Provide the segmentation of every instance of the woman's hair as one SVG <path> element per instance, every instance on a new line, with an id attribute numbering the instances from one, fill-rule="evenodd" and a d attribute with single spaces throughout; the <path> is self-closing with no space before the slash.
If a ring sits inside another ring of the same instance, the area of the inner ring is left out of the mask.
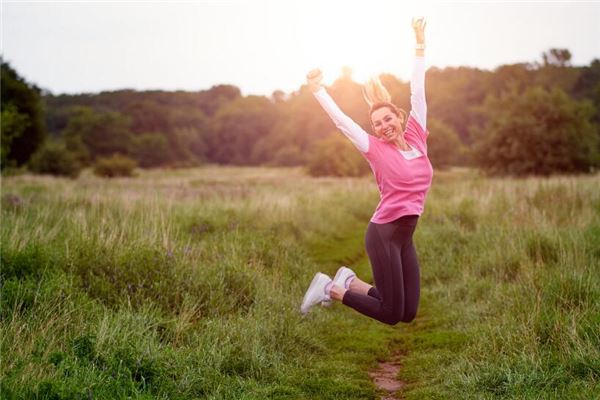
<path id="1" fill-rule="evenodd" d="M 396 116 L 400 117 L 402 123 L 406 123 L 407 117 L 406 112 L 395 105 L 391 101 L 391 96 L 378 77 L 372 77 L 363 87 L 363 96 L 370 108 L 369 115 L 372 115 L 373 112 L 379 109 L 386 107 L 390 109 Z"/>

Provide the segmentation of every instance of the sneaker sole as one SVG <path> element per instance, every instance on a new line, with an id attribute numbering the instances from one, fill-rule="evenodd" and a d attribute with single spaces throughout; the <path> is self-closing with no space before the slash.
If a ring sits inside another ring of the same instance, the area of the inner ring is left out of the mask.
<path id="1" fill-rule="evenodd" d="M 305 308 L 307 307 L 306 303 L 309 298 L 310 298 L 314 291 L 314 287 L 319 280 L 320 276 L 320 273 L 316 273 L 307 290 L 303 298 L 302 304 L 301 305 L 300 310 L 303 315 L 307 314 L 310 308 Z"/>
<path id="2" fill-rule="evenodd" d="M 338 268 L 338 270 L 333 280 L 336 285 L 338 284 L 336 283 L 335 283 L 340 276 L 343 270 L 343 268 Z M 329 307 L 332 305 L 333 301 L 331 300 L 329 301 L 324 301 L 320 304 L 324 307 Z M 348 268 L 348 267 L 343 266 L 343 267 Z M 353 275 L 356 276 L 356 274 Z"/>

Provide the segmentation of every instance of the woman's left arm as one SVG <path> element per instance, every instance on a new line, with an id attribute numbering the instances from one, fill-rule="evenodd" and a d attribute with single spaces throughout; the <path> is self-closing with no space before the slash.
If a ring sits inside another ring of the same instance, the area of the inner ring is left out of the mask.
<path id="1" fill-rule="evenodd" d="M 423 18 L 412 20 L 412 25 L 415 32 L 416 42 L 416 50 L 410 86 L 411 92 L 411 114 L 421 126 L 425 132 L 426 130 L 426 124 L 427 108 L 425 96 L 425 63 L 424 56 L 425 44 L 424 31 L 426 23 Z"/>

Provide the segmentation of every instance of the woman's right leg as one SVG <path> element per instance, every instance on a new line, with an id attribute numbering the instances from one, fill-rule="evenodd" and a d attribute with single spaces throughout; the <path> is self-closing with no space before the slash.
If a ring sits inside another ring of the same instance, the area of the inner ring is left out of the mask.
<path id="1" fill-rule="evenodd" d="M 355 276 L 350 283 L 348 290 L 365 295 L 369 295 L 378 299 L 382 299 L 379 293 L 375 287 L 363 281 L 356 276 Z"/>
<path id="2" fill-rule="evenodd" d="M 367 253 L 372 266 L 375 285 L 380 290 L 370 288 L 367 295 L 346 290 L 342 299 L 342 303 L 365 315 L 387 324 L 394 325 L 401 320 L 404 307 L 404 284 L 402 274 L 402 260 L 396 244 L 393 240 L 394 234 L 398 228 L 395 224 L 376 224 L 370 223 L 365 238 Z M 381 294 L 381 298 L 376 298 L 377 294 Z"/>

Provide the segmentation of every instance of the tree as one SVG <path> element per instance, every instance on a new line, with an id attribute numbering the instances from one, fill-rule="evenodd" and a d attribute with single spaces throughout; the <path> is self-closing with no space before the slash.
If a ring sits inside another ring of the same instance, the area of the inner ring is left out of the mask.
<path id="1" fill-rule="evenodd" d="M 240 98 L 224 106 L 215 116 L 213 130 L 208 138 L 210 160 L 218 163 L 227 164 L 246 165 L 252 163 L 253 148 L 259 139 L 269 133 L 276 121 L 275 105 L 266 98 L 259 96 L 250 96 Z"/>
<path id="2" fill-rule="evenodd" d="M 498 97 L 491 96 L 486 100 L 484 108 L 487 120 L 477 140 L 474 152 L 477 164 L 490 173 L 519 175 L 534 174 L 546 175 L 554 173 L 587 172 L 600 165 L 598 129 L 590 122 L 595 110 L 590 102 L 578 102 L 570 99 L 566 93 L 559 89 L 548 90 L 541 87 L 531 87 L 522 94 L 513 91 Z"/>
<path id="3" fill-rule="evenodd" d="M 558 88 L 568 93 L 572 93 L 581 73 L 581 68 L 575 68 L 570 66 L 571 52 L 567 49 L 558 49 L 554 48 L 542 54 L 542 64 L 535 63 L 537 68 L 533 71 L 532 79 L 527 84 L 528 87 L 538 85 L 549 89 L 554 88 Z"/>
<path id="4" fill-rule="evenodd" d="M 36 173 L 70 177 L 75 178 L 80 174 L 81 166 L 74 154 L 68 151 L 63 143 L 52 141 L 47 141 L 44 145 L 37 150 L 32 156 L 29 161 L 29 169 Z"/>
<path id="5" fill-rule="evenodd" d="M 306 156 L 302 153 L 298 146 L 294 145 L 286 145 L 275 153 L 272 164 L 279 166 L 296 166 L 304 164 Z"/>
<path id="6" fill-rule="evenodd" d="M 447 68 L 442 70 L 435 68 L 431 68 L 427 71 L 426 80 L 427 102 L 428 114 L 445 123 L 457 133 L 463 143 L 472 143 L 469 136 L 470 126 L 477 122 L 473 108 L 479 105 L 490 91 L 494 91 L 490 78 L 493 74 L 489 72 L 465 67 Z M 523 71 L 518 67 L 508 73 L 509 76 L 515 75 L 518 80 Z"/>
<path id="7" fill-rule="evenodd" d="M 544 52 L 542 55 L 543 63 L 546 66 L 550 65 L 562 67 L 568 66 L 570 65 L 571 55 L 570 50 L 566 49 L 551 48 L 548 52 Z"/>
<path id="8" fill-rule="evenodd" d="M 130 119 L 122 114 L 117 112 L 110 111 L 104 112 L 97 112 L 88 107 L 79 107 L 74 109 L 68 124 L 63 133 L 67 146 L 76 146 L 77 141 L 80 140 L 89 152 L 91 160 L 95 160 L 98 157 L 105 157 L 116 153 L 129 154 L 132 143 L 132 135 L 130 131 Z"/>
<path id="9" fill-rule="evenodd" d="M 197 97 L 197 104 L 204 114 L 212 117 L 222 107 L 228 103 L 241 98 L 241 94 L 240 89 L 235 86 L 221 84 L 223 85 L 216 85 L 212 87 L 207 91 L 201 91 Z"/>
<path id="10" fill-rule="evenodd" d="M 129 104 L 122 112 L 129 117 L 131 121 L 131 131 L 136 133 L 153 132 L 167 132 L 169 128 L 167 108 L 160 105 L 153 101 L 147 99 Z"/>
<path id="11" fill-rule="evenodd" d="M 15 166 L 16 161 L 10 157 L 11 148 L 11 144 L 15 138 L 21 137 L 29 124 L 29 117 L 25 114 L 19 113 L 16 107 L 12 104 L 9 104 L 2 109 L 0 118 L 2 135 L 1 140 L 1 162 L 2 168 Z"/>
<path id="12" fill-rule="evenodd" d="M 174 108 L 163 111 L 168 114 L 169 130 L 167 137 L 171 155 L 171 159 L 175 164 L 184 165 L 191 165 L 195 164 L 200 160 L 206 159 L 207 153 L 207 136 L 210 130 L 210 121 L 201 110 L 187 106 Z"/>
<path id="13" fill-rule="evenodd" d="M 430 134 L 427 140 L 428 144 L 428 156 L 432 164 L 435 169 L 443 169 L 455 165 L 464 165 L 468 163 L 465 159 L 466 153 L 466 148 L 461 142 L 456 132 L 447 125 L 436 119 L 430 119 L 427 126 Z"/>
<path id="14" fill-rule="evenodd" d="M 139 166 L 145 168 L 159 166 L 170 160 L 169 154 L 168 141 L 163 135 L 156 133 L 148 133 L 146 134 L 138 135 L 133 139 L 131 152 L 137 161 Z"/>
<path id="15" fill-rule="evenodd" d="M 1 99 L 2 119 L 9 118 L 8 124 L 3 123 L 1 137 L 3 151 L 2 168 L 9 163 L 20 166 L 26 163 L 34 152 L 42 145 L 46 137 L 43 115 L 43 111 L 39 88 L 26 82 L 18 73 L 0 58 L 1 68 Z"/>
<path id="16" fill-rule="evenodd" d="M 600 59 L 594 59 L 589 66 L 584 67 L 573 88 L 573 93 L 576 98 L 581 99 L 588 99 L 592 101 L 596 110 L 594 120 L 596 124 L 600 124 Z"/>
<path id="17" fill-rule="evenodd" d="M 333 132 L 329 137 L 320 140 L 314 143 L 313 149 L 309 154 L 307 167 L 309 175 L 316 176 L 360 176 L 368 174 L 370 170 L 369 164 L 359 153 L 353 144 L 339 132 Z"/>

